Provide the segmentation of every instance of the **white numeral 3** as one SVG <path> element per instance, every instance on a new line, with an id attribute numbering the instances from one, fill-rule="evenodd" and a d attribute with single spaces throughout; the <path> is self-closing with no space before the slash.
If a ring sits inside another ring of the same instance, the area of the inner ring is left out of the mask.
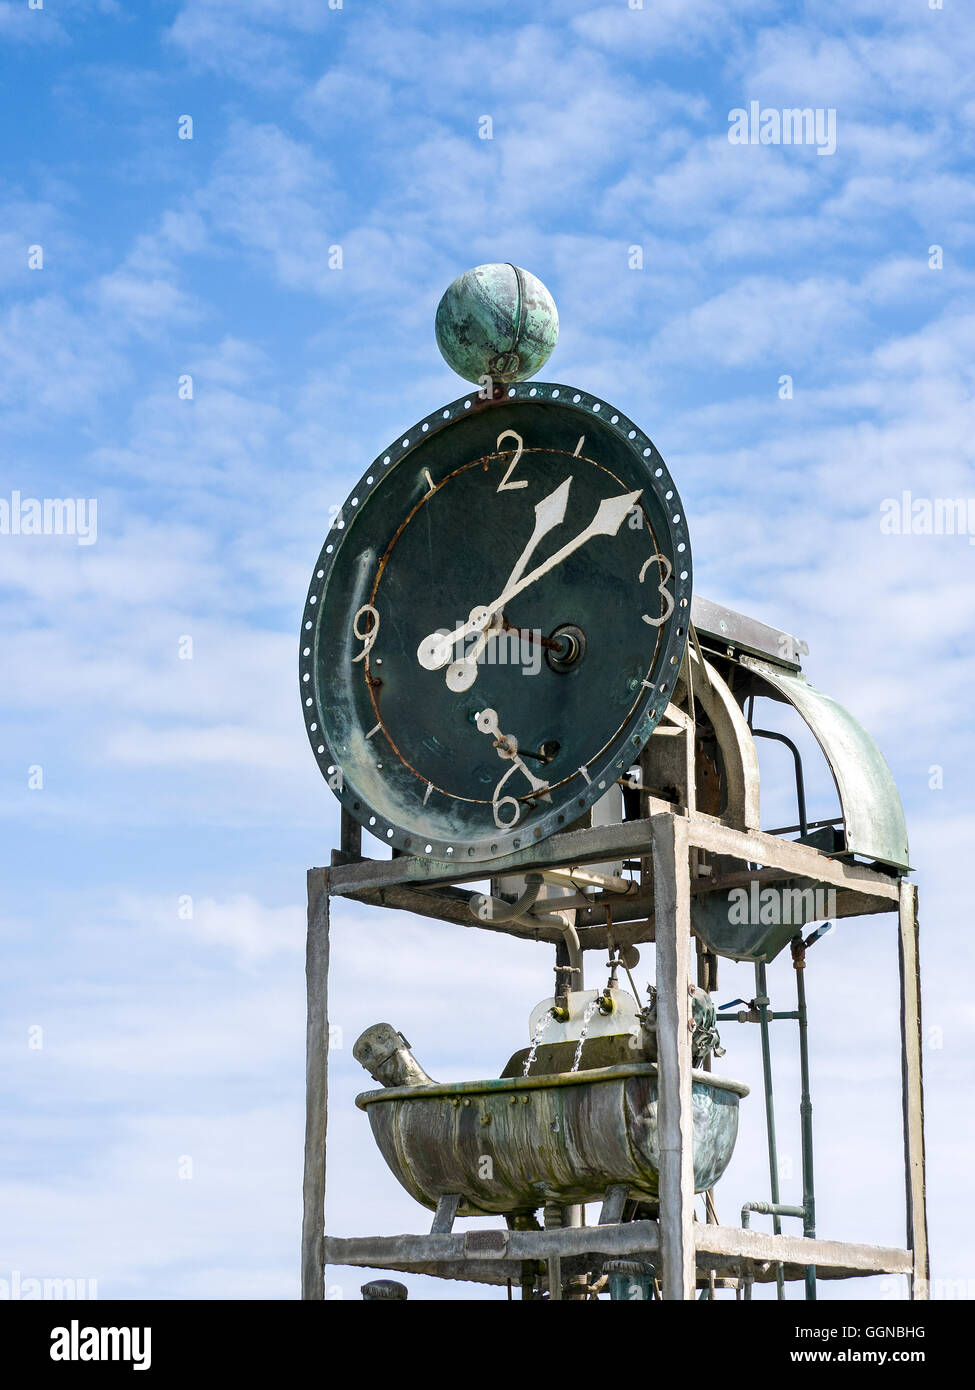
<path id="1" fill-rule="evenodd" d="M 673 570 L 672 564 L 667 557 L 659 554 L 654 554 L 645 563 L 641 569 L 639 579 L 642 584 L 647 570 L 652 563 L 659 562 L 661 568 L 662 578 L 657 590 L 667 602 L 666 610 L 660 617 L 654 618 L 645 613 L 641 615 L 644 622 L 653 627 L 660 627 L 669 619 L 673 612 L 675 606 L 674 599 L 665 587 L 671 577 Z"/>

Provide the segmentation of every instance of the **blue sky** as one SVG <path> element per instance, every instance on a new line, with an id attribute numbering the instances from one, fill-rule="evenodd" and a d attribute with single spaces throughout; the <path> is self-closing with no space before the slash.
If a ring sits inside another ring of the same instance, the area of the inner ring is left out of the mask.
<path id="1" fill-rule="evenodd" d="M 975 1035 L 967 890 L 971 837 L 973 552 L 968 535 L 884 534 L 886 498 L 968 498 L 972 491 L 974 25 L 958 0 L 822 0 L 804 5 L 740 0 L 493 4 L 288 0 L 48 0 L 0 2 L 4 152 L 0 191 L 0 496 L 97 498 L 97 538 L 0 535 L 3 1008 L 0 1274 L 96 1278 L 101 1297 L 292 1297 L 296 1293 L 302 1111 L 304 868 L 325 861 L 337 832 L 336 806 L 307 749 L 294 682 L 299 611 L 330 513 L 388 441 L 460 390 L 433 342 L 433 311 L 446 284 L 469 265 L 510 259 L 539 275 L 559 304 L 562 339 L 543 375 L 599 393 L 642 424 L 669 463 L 689 516 L 697 590 L 806 638 L 808 677 L 856 712 L 883 747 L 903 793 L 922 902 L 931 1240 L 943 1293 L 970 1277 L 971 1220 L 953 1193 L 972 1149 L 962 1107 Z M 548 951 L 341 905 L 335 913 L 335 1084 L 329 1226 L 337 1234 L 422 1229 L 427 1218 L 393 1183 L 351 1099 L 363 1080 L 349 1047 L 363 1025 L 390 1016 L 437 1077 L 492 1075 L 522 1041 L 530 1008 L 550 990 Z M 898 1244 L 902 1238 L 894 922 L 849 922 L 810 955 L 821 1233 Z M 729 112 L 750 102 L 836 110 L 837 149 L 728 143 Z M 744 1104 L 740 1151 L 718 1194 L 720 1212 L 765 1193 L 758 1097 Z M 754 1038 L 729 1038 L 728 1074 L 757 1080 Z M 786 1157 L 795 1074 L 790 1038 L 778 1063 Z M 769 753 L 768 825 L 781 823 L 787 766 Z M 414 1297 L 469 1297 L 470 1289 L 414 1279 Z M 748 974 L 726 967 L 719 998 L 749 990 Z M 357 1297 L 358 1275 L 330 1270 L 335 1296 Z M 771 980 L 787 996 L 791 969 L 778 961 Z"/>

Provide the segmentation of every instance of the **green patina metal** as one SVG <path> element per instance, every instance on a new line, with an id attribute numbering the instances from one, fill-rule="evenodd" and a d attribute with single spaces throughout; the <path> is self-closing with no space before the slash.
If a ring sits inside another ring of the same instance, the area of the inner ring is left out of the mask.
<path id="1" fill-rule="evenodd" d="M 604 1263 L 603 1272 L 607 1277 L 611 1301 L 648 1301 L 654 1297 L 655 1266 L 645 1261 L 623 1260 L 612 1260 Z"/>
<path id="2" fill-rule="evenodd" d="M 654 1201 L 658 1194 L 657 1066 L 646 1063 L 550 1076 L 491 1080 L 376 1090 L 357 1096 L 356 1104 L 368 1113 L 375 1139 L 391 1171 L 417 1201 L 433 1209 L 441 1195 L 460 1194 L 462 1215 L 530 1211 L 550 1202 L 566 1204 L 600 1200 L 610 1185 L 626 1184 L 635 1196 Z M 749 1093 L 745 1084 L 696 1070 L 692 1074 L 695 1191 L 705 1191 L 718 1181 L 730 1160 L 737 1135 L 739 1099 Z"/>
<path id="3" fill-rule="evenodd" d="M 769 686 L 769 693 L 792 705 L 816 737 L 831 770 L 839 796 L 842 819 L 841 827 L 820 826 L 797 838 L 829 855 L 858 855 L 906 873 L 909 868 L 907 828 L 901 802 L 892 774 L 875 741 L 851 714 L 833 698 L 808 683 L 803 676 L 756 658 L 740 655 L 739 664 Z M 809 877 L 779 878 L 763 884 L 758 873 L 749 884 L 721 893 L 697 893 L 692 904 L 693 931 L 717 954 L 737 960 L 772 961 L 808 924 L 835 916 L 835 896 L 826 886 Z"/>
<path id="4" fill-rule="evenodd" d="M 437 309 L 435 329 L 438 346 L 445 360 L 463 379 L 477 383 L 487 376 L 500 383 L 523 381 L 535 375 L 547 361 L 557 342 L 559 325 L 557 309 L 545 285 L 532 274 L 510 263 L 490 263 L 468 270 L 452 282 L 443 296 Z"/>
<path id="5" fill-rule="evenodd" d="M 809 684 L 803 677 L 766 662 L 742 655 L 740 665 L 760 676 L 796 709 L 816 737 L 829 764 L 837 788 L 843 814 L 846 852 L 908 871 L 909 867 L 908 838 L 903 808 L 893 776 L 876 742 L 857 720 L 832 697 Z"/>
<path id="6" fill-rule="evenodd" d="M 322 772 L 349 813 L 390 846 L 446 864 L 501 858 L 574 823 L 631 765 L 665 712 L 686 646 L 692 578 L 689 536 L 676 485 L 650 439 L 609 403 L 562 384 L 516 385 L 486 401 L 473 391 L 415 425 L 375 459 L 335 519 L 314 570 L 303 615 L 299 680 L 308 736 Z M 639 493 L 639 501 L 614 535 L 598 533 L 504 604 L 503 617 L 513 631 L 491 640 L 469 693 L 451 691 L 442 672 L 422 669 L 416 651 L 423 636 L 463 624 L 474 604 L 495 600 L 537 523 L 537 508 L 561 486 L 567 486 L 565 516 L 535 552 L 543 562 L 590 525 L 607 499 Z M 494 804 L 499 780 L 509 767 L 477 724 L 477 711 L 494 709 L 549 786 L 541 799 L 521 771 L 504 785 L 520 807 L 499 817 Z M 551 637 L 569 624 L 584 635 L 585 647 L 569 669 L 555 670 L 534 638 Z M 516 478 L 504 486 L 515 460 L 515 433 L 525 443 Z"/>
<path id="7" fill-rule="evenodd" d="M 757 875 L 749 884 L 721 893 L 695 895 L 692 905 L 692 924 L 695 933 L 715 954 L 740 961 L 770 962 L 810 923 L 834 916 L 830 888 L 808 877 L 781 878 L 764 885 Z M 811 831 L 800 840 L 826 852 L 834 852 L 836 832 L 828 827 Z"/>

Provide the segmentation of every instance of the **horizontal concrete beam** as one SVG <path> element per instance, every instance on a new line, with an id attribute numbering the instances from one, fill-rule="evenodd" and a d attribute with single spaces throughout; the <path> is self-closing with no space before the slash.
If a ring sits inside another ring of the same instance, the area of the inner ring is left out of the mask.
<path id="1" fill-rule="evenodd" d="M 612 826 L 582 829 L 554 835 L 523 851 L 481 865 L 451 865 L 423 858 L 402 856 L 387 860 L 363 860 L 334 866 L 329 871 L 329 888 L 334 895 L 355 897 L 370 891 L 405 884 L 446 885 L 480 880 L 490 875 L 604 861 L 649 853 L 650 819 L 643 819 Z M 697 814 L 687 817 L 690 845 L 724 855 L 802 876 L 839 888 L 852 890 L 897 904 L 898 880 L 869 867 L 833 858 L 812 847 L 756 831 L 740 831 L 713 817 Z M 674 814 L 664 802 L 651 801 L 650 814 Z"/>
<path id="2" fill-rule="evenodd" d="M 425 1273 L 449 1278 L 498 1283 L 517 1276 L 521 1261 L 543 1261 L 556 1254 L 564 1259 L 587 1256 L 595 1260 L 630 1256 L 653 1258 L 659 1254 L 659 1230 L 657 1221 L 636 1221 L 604 1226 L 576 1227 L 524 1232 L 486 1229 L 440 1235 L 404 1235 L 325 1239 L 325 1264 Z M 909 1250 L 768 1233 L 696 1222 L 694 1228 L 698 1269 L 735 1274 L 745 1270 L 763 1282 L 774 1277 L 773 1264 L 784 1263 L 788 1279 L 800 1278 L 805 1265 L 814 1264 L 822 1278 L 851 1278 L 885 1273 L 911 1275 L 914 1263 Z"/>
<path id="3" fill-rule="evenodd" d="M 731 828 L 714 818 L 697 815 L 688 818 L 688 833 L 691 846 L 769 868 L 784 870 L 842 889 L 850 889 L 895 903 L 899 903 L 899 884 L 897 879 L 867 866 L 834 858 L 810 846 L 757 831 L 743 831 Z"/>
<path id="4" fill-rule="evenodd" d="M 780 1262 L 801 1267 L 812 1264 L 823 1277 L 854 1277 L 879 1273 L 910 1274 L 913 1270 L 913 1258 L 909 1250 L 795 1236 L 767 1234 L 761 1231 L 716 1225 L 696 1224 L 695 1231 L 698 1259 L 722 1268 L 743 1258 L 749 1262 Z"/>

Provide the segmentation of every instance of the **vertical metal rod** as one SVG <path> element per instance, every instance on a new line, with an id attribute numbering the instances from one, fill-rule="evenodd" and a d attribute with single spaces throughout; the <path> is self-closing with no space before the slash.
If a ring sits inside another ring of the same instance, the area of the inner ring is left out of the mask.
<path id="1" fill-rule="evenodd" d="M 792 739 L 785 735 L 774 731 L 751 728 L 753 737 L 761 737 L 780 742 L 789 748 L 793 755 L 794 760 L 798 813 L 801 837 L 805 838 L 808 834 L 808 826 L 805 795 L 803 769 L 800 751 Z"/>
<path id="2" fill-rule="evenodd" d="M 766 964 L 762 961 L 755 964 L 756 1000 L 759 1009 L 764 1085 L 771 1202 L 777 1205 L 780 1201 L 776 1132 L 774 1110 L 772 1071 L 771 1067 Z M 785 1300 L 784 1267 L 780 1261 L 776 1267 L 777 1300 Z M 777 1235 L 782 1232 L 781 1221 L 778 1215 L 773 1215 L 773 1232 Z M 750 1281 L 746 1291 L 746 1299 L 751 1297 Z"/>
<path id="3" fill-rule="evenodd" d="M 327 870 L 318 868 L 307 871 L 307 904 L 306 984 L 307 1002 L 306 1044 L 306 1125 L 305 1129 L 301 1253 L 301 1300 L 324 1300 L 324 1212 L 327 1108 L 327 1062 L 328 1040 L 327 987 L 329 951 L 329 899 Z"/>
<path id="4" fill-rule="evenodd" d="M 793 962 L 796 972 L 801 1084 L 800 1118 L 801 1122 L 803 1205 L 804 1212 L 803 1231 L 805 1237 L 814 1238 L 816 1233 L 813 1158 L 812 1104 L 810 1095 L 807 1016 L 804 982 L 805 958 L 805 945 L 800 935 L 792 943 Z M 809 1302 L 817 1299 L 816 1266 L 807 1266 L 805 1274 L 805 1297 Z"/>
<path id="5" fill-rule="evenodd" d="M 717 957 L 705 948 L 699 937 L 695 938 L 698 968 L 698 986 L 709 993 L 716 988 Z M 714 1191 L 713 1186 L 704 1192 L 705 1206 L 705 1219 L 707 1224 L 719 1224 L 714 1202 Z M 713 1270 L 709 1270 L 707 1276 L 707 1286 L 700 1295 L 700 1300 L 715 1300 L 715 1275 Z M 708 1072 L 712 1070 L 712 1060 L 710 1052 L 701 1062 L 700 1069 Z"/>
<path id="6" fill-rule="evenodd" d="M 548 1292 L 549 1301 L 562 1301 L 563 1295 L 561 1269 L 561 1256 L 556 1253 L 549 1256 L 546 1261 Z M 545 1230 L 562 1228 L 563 1220 L 563 1208 L 554 1203 L 547 1203 L 543 1210 L 543 1222 Z"/>

